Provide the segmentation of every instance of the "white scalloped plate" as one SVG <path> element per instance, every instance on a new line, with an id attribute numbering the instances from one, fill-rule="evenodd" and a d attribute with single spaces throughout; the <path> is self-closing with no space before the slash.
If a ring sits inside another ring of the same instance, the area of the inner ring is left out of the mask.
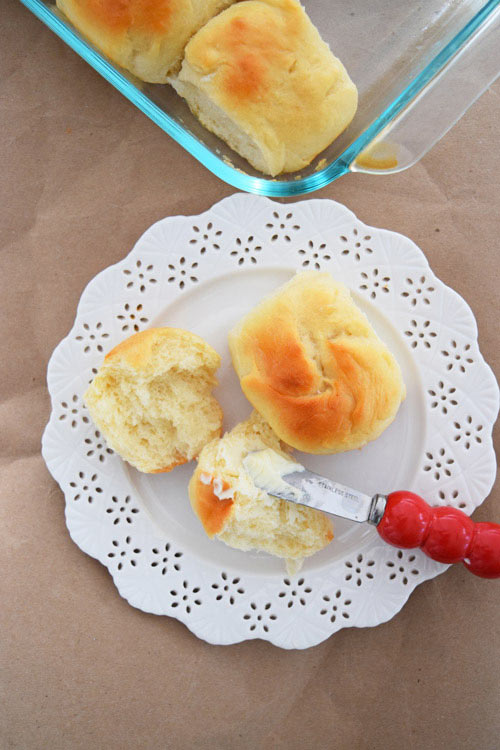
<path id="1" fill-rule="evenodd" d="M 83 291 L 73 329 L 54 351 L 47 372 L 53 410 L 43 438 L 43 457 L 65 494 L 67 529 L 81 549 L 107 566 L 121 595 L 143 611 L 177 617 L 200 637 L 212 643 L 227 644 L 260 637 L 284 648 L 304 648 L 317 644 L 344 626 L 373 626 L 397 614 L 416 585 L 443 572 L 448 567 L 434 562 L 418 551 L 399 551 L 383 543 L 373 529 L 337 519 L 335 539 L 328 548 L 306 561 L 298 577 L 287 577 L 282 561 L 263 554 L 239 552 L 207 538 L 190 508 L 186 486 L 194 466 L 186 465 L 166 475 L 144 475 L 131 468 L 108 448 L 82 405 L 82 396 L 107 350 L 133 332 L 155 324 L 190 328 L 208 340 L 222 355 L 217 395 L 223 405 L 227 430 L 251 412 L 230 364 L 226 335 L 231 325 L 262 297 L 302 268 L 327 270 L 350 287 L 355 299 L 401 363 L 409 394 L 392 426 L 376 441 L 359 451 L 333 456 L 299 456 L 309 468 L 370 493 L 412 488 L 434 504 L 451 504 L 471 513 L 490 492 L 497 467 L 490 434 L 498 411 L 498 385 L 478 349 L 476 322 L 466 302 L 434 276 L 422 252 L 408 239 L 396 233 L 365 226 L 344 206 L 325 199 L 281 205 L 259 196 L 235 194 L 198 217 L 169 217 L 150 227 L 123 261 L 101 272 Z"/>

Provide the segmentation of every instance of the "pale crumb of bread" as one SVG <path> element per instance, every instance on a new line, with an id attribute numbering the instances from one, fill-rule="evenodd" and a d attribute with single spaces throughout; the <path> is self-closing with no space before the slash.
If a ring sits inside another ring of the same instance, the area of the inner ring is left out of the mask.
<path id="1" fill-rule="evenodd" d="M 211 392 L 216 383 L 215 373 L 220 363 L 220 357 L 205 341 L 191 332 L 170 328 L 157 328 L 138 333 L 123 342 L 108 354 L 84 397 L 92 418 L 112 449 L 141 471 L 149 473 L 167 471 L 196 457 L 206 443 L 221 435 L 222 410 Z"/>

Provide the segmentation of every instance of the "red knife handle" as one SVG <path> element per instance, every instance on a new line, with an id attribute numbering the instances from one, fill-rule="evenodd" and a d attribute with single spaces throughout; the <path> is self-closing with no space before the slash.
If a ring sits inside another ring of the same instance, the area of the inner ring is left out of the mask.
<path id="1" fill-rule="evenodd" d="M 485 578 L 500 578 L 500 525 L 486 522 L 475 523 L 463 512 L 452 507 L 431 507 L 422 497 L 407 491 L 396 491 L 387 496 L 382 517 L 377 524 L 377 529 L 382 539 L 391 545 L 402 548 L 411 548 L 420 547 L 430 558 L 443 563 L 453 563 L 462 562 L 475 575 Z M 376 495 L 373 502 L 377 502 Z"/>

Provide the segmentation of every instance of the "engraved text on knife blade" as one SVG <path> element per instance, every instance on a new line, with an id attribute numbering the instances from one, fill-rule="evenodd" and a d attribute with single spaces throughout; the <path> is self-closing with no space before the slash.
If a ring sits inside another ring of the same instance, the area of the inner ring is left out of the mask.
<path id="1" fill-rule="evenodd" d="M 321 476 L 305 470 L 301 472 L 293 472 L 284 476 L 284 480 L 293 487 L 301 491 L 302 495 L 300 502 L 314 508 L 358 522 L 367 521 L 368 517 L 371 498 L 350 488 Z"/>

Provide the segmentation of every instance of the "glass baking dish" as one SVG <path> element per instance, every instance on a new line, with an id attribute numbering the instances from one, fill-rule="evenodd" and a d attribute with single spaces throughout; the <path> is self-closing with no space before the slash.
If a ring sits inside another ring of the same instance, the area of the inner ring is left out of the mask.
<path id="1" fill-rule="evenodd" d="M 385 174 L 401 170 L 416 162 L 459 118 L 467 108 L 496 78 L 500 69 L 500 0 L 420 0 L 416 3 L 403 3 L 399 0 L 336 0 L 302 0 L 306 10 L 335 54 L 342 60 L 359 90 L 359 109 L 349 128 L 304 170 L 272 179 L 264 177 L 215 136 L 203 128 L 169 85 L 143 84 L 110 62 L 75 30 L 58 12 L 53 4 L 44 0 L 20 0 L 39 18 L 142 111 L 212 172 L 238 189 L 271 196 L 289 196 L 317 190 L 349 171 Z"/>

